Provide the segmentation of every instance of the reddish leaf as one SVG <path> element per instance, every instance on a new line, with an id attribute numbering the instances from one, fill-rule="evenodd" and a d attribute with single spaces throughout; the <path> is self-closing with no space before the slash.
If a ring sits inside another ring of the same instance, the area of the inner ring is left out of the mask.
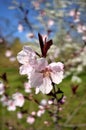
<path id="1" fill-rule="evenodd" d="M 77 88 L 78 90 L 79 85 L 73 85 L 72 88 L 72 93 L 75 94 L 76 94 Z"/>
<path id="2" fill-rule="evenodd" d="M 47 41 L 49 42 L 45 42 L 43 50 L 44 55 L 42 56 L 46 57 L 47 53 L 48 50 L 53 43 L 52 40 Z"/>
<path id="3" fill-rule="evenodd" d="M 42 55 L 44 57 L 46 57 L 47 53 L 48 50 L 53 43 L 52 40 L 50 40 L 46 42 L 46 38 L 45 40 L 45 44 L 43 41 L 43 40 L 42 36 L 38 33 L 39 41 L 40 46 Z"/>
<path id="4" fill-rule="evenodd" d="M 3 74 L 1 75 L 3 76 L 0 76 L 5 82 L 8 82 L 6 73 L 5 73 Z"/>
<path id="5" fill-rule="evenodd" d="M 42 37 L 38 32 L 39 42 L 40 46 L 42 55 L 43 57 L 43 51 L 44 45 Z"/>

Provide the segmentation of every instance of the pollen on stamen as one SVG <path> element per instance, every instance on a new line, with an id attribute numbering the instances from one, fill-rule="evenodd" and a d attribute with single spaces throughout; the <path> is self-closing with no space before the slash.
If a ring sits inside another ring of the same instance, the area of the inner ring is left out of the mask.
<path id="1" fill-rule="evenodd" d="M 44 70 L 43 71 L 43 77 L 50 77 L 50 74 L 51 70 L 47 68 Z"/>

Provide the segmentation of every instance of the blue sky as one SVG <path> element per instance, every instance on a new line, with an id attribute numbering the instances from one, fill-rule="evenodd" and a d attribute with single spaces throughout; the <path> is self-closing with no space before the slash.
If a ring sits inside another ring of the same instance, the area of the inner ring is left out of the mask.
<path id="1" fill-rule="evenodd" d="M 18 32 L 17 28 L 19 23 L 21 23 L 21 18 L 22 20 L 23 14 L 17 9 L 13 9 L 11 10 L 8 8 L 13 6 L 12 2 L 14 1 L 12 0 L 0 0 L 0 34 L 4 36 L 5 37 L 7 37 L 7 34 L 8 36 L 11 31 L 13 33 L 11 33 L 13 37 L 18 37 L 22 40 L 20 41 L 27 41 L 27 39 L 25 35 L 26 33 L 30 31 L 29 28 L 30 27 L 26 27 L 27 29 L 23 32 L 19 33 L 21 32 Z M 35 19 L 38 15 L 37 13 L 39 12 L 35 11 L 34 10 L 30 2 L 32 1 L 30 0 L 23 0 L 25 1 L 21 0 L 16 0 L 19 2 L 23 2 L 25 5 L 25 9 L 27 9 L 28 7 L 29 11 L 28 18 L 31 24 L 32 23 L 34 26 L 36 23 L 39 24 L 41 30 L 41 25 L 37 19 Z M 41 9 L 45 8 L 44 7 L 43 3 L 41 6 Z M 47 0 L 49 1 L 51 0 Z M 34 33 L 36 33 L 35 31 Z"/>
<path id="2" fill-rule="evenodd" d="M 26 35 L 29 31 L 30 33 L 30 29 L 29 27 L 25 25 L 25 31 L 20 33 L 21 32 L 18 32 L 17 28 L 19 23 L 21 23 L 21 21 L 24 16 L 21 11 L 18 10 L 18 8 L 13 10 L 14 9 L 10 10 L 9 7 L 14 5 L 12 4 L 13 0 L 0 0 L 0 35 L 4 35 L 2 36 L 7 37 L 9 34 L 8 40 L 10 40 L 11 42 L 13 36 L 14 37 L 18 37 L 22 40 L 20 41 L 26 42 L 27 40 Z M 43 33 L 44 29 L 43 31 L 43 27 L 40 23 L 36 18 L 39 14 L 39 11 L 35 11 L 32 6 L 31 3 L 32 0 L 17 0 L 17 1 L 22 2 L 25 4 L 25 9 L 29 9 L 28 17 L 29 21 L 33 26 L 37 24 L 38 24 L 39 28 L 39 30 L 34 30 L 34 33 L 36 34 L 36 38 L 37 36 L 38 31 L 42 33 Z M 65 12 L 67 11 L 68 12 L 69 10 L 77 7 L 78 8 L 79 6 L 75 4 L 73 4 L 67 8 L 64 8 Z M 73 20 L 70 18 L 66 18 L 66 17 L 63 19 L 67 21 L 65 22 L 70 22 Z M 44 1 L 41 5 L 41 9 L 44 9 L 45 5 Z M 86 16 L 83 12 L 84 16 L 84 18 L 81 14 L 83 20 L 86 22 Z M 53 26 L 53 30 L 55 31 L 56 26 Z M 51 3 L 51 1 L 54 2 L 51 0 L 46 0 Z M 66 28 L 68 28 L 66 24 L 65 23 Z M 52 6 L 49 8 L 53 8 Z M 36 0 L 33 0 L 34 1 Z"/>
<path id="3" fill-rule="evenodd" d="M 23 17 L 24 17 L 22 13 L 20 13 L 22 12 L 17 9 L 19 8 L 10 10 L 9 7 L 13 7 L 13 0 L 0 0 L 0 35 L 1 35 L 7 38 L 7 36 L 8 38 L 9 41 L 10 40 L 12 39 L 12 36 L 14 37 L 18 37 L 22 40 L 20 41 L 26 42 L 27 40 L 26 35 L 30 30 L 29 31 L 29 27 L 26 26 L 27 29 L 23 32 L 19 33 L 21 32 L 18 32 L 17 28 L 19 23 L 21 23 L 22 16 Z M 40 27 L 40 31 L 43 29 L 40 23 L 37 19 L 35 19 L 38 15 L 39 12 L 38 11 L 34 11 L 34 9 L 33 9 L 31 4 L 31 0 L 23 0 L 25 1 L 21 0 L 16 0 L 19 2 L 23 2 L 25 5 L 25 9 L 29 9 L 29 11 L 28 18 L 31 24 L 35 25 L 37 23 Z M 45 8 L 44 7 L 43 3 L 41 6 L 41 9 Z M 37 35 L 36 33 L 38 32 L 36 31 L 33 32 Z M 9 35 L 9 34 L 13 34 L 11 35 Z M 47 0 L 49 1 L 51 0 Z M 8 36 L 8 35 L 10 36 L 8 37 Z"/>
<path id="4" fill-rule="evenodd" d="M 10 10 L 9 8 L 12 4 L 12 0 L 0 0 L 0 34 L 4 36 L 5 37 L 6 37 L 11 33 L 13 37 L 20 37 L 22 41 L 26 41 L 27 40 L 25 36 L 25 32 L 19 33 L 17 29 L 19 22 L 19 17 L 18 19 L 19 14 L 18 10 L 14 9 L 15 10 Z M 11 40 L 11 34 L 10 37 L 7 38 L 10 40 Z"/>

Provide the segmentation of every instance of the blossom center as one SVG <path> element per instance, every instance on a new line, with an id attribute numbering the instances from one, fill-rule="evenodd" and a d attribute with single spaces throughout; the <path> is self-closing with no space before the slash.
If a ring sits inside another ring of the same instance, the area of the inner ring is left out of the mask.
<path id="1" fill-rule="evenodd" d="M 43 71 L 43 77 L 50 77 L 50 74 L 51 70 L 47 68 L 44 70 Z"/>

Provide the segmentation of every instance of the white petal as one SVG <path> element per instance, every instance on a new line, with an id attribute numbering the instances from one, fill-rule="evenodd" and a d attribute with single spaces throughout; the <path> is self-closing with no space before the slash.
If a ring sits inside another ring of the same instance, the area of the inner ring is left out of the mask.
<path id="1" fill-rule="evenodd" d="M 28 46 L 24 46 L 23 48 L 23 52 L 24 51 L 28 54 L 33 54 L 31 55 L 36 56 L 35 52 L 32 50 L 33 49 Z"/>
<path id="2" fill-rule="evenodd" d="M 22 51 L 19 52 L 17 56 L 17 60 L 22 64 L 26 64 L 29 63 L 34 64 L 36 62 L 33 60 L 36 60 L 36 55 L 34 51 L 28 46 L 24 46 Z"/>
<path id="3" fill-rule="evenodd" d="M 38 63 L 36 67 L 36 70 L 40 71 L 45 69 L 45 68 L 48 64 L 47 60 L 45 58 L 41 58 L 37 60 L 37 64 Z"/>
<path id="4" fill-rule="evenodd" d="M 19 70 L 20 68 L 20 73 L 21 75 L 25 75 L 25 74 L 29 75 L 29 73 L 34 69 L 29 65 L 24 65 L 20 66 Z"/>
<path id="5" fill-rule="evenodd" d="M 29 79 L 29 83 L 31 87 L 39 87 L 43 82 L 43 74 L 42 73 L 32 72 L 30 75 Z"/>
<path id="6" fill-rule="evenodd" d="M 26 52 L 24 52 L 23 50 L 19 52 L 17 56 L 17 61 L 18 59 L 19 63 L 24 64 L 28 62 L 28 58 Z"/>
<path id="7" fill-rule="evenodd" d="M 35 94 L 38 94 L 40 90 L 39 90 L 38 86 L 35 90 Z"/>
<path id="8" fill-rule="evenodd" d="M 51 91 L 53 87 L 52 86 L 51 80 L 47 77 L 45 78 L 43 78 L 43 84 L 39 87 L 40 91 L 44 94 L 47 94 L 51 92 L 49 91 Z"/>
<path id="9" fill-rule="evenodd" d="M 59 84 L 61 81 L 62 83 L 63 75 L 63 71 L 55 73 L 53 73 L 51 71 L 51 78 L 54 83 Z"/>
<path id="10" fill-rule="evenodd" d="M 49 68 L 55 73 L 58 72 L 63 71 L 63 67 L 64 67 L 63 63 L 59 62 L 55 63 L 57 62 L 52 62 L 54 63 L 49 64 Z"/>

